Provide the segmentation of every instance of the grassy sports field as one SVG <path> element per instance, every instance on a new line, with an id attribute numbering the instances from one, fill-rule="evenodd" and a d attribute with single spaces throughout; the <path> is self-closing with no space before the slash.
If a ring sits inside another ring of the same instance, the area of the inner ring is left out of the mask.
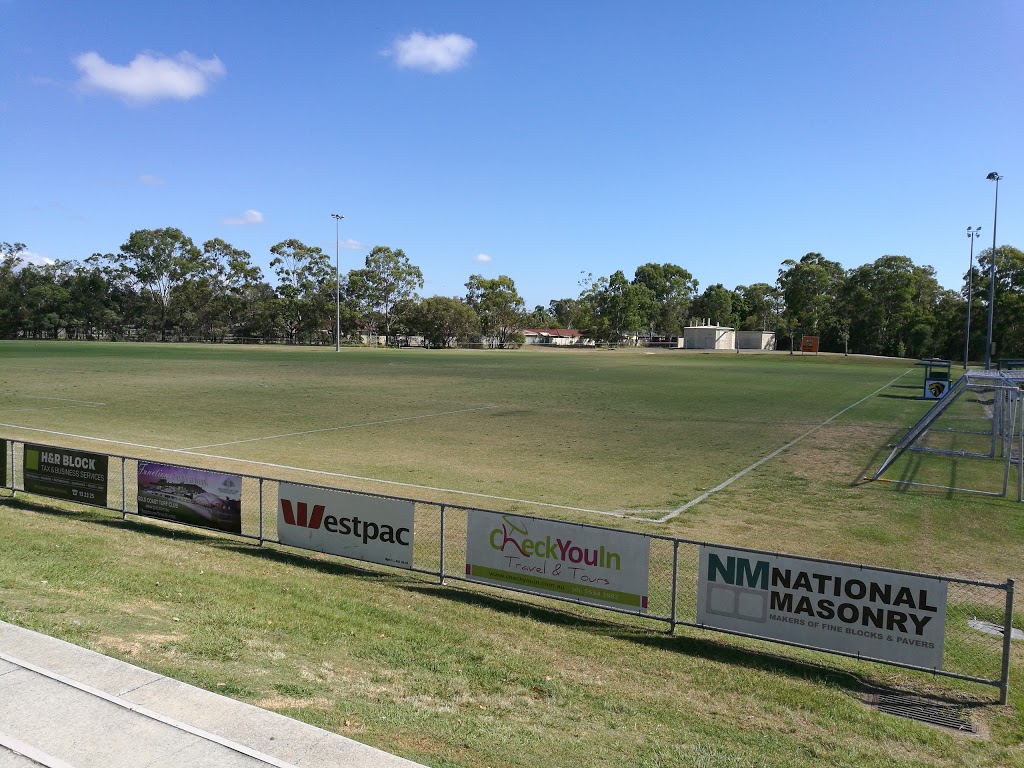
<path id="1" fill-rule="evenodd" d="M 0 436 L 588 522 L 802 554 L 997 580 L 1021 576 L 1024 511 L 1013 501 L 856 482 L 879 464 L 893 441 L 928 408 L 918 399 L 922 374 L 906 361 L 817 356 L 706 354 L 609 350 L 432 351 L 33 343 L 0 343 Z M 65 510 L 57 503 L 20 499 L 0 507 L 7 533 L 0 561 L 0 616 L 278 710 L 434 765 L 532 765 L 542 753 L 556 765 L 1021 765 L 1022 652 L 1015 651 L 1010 706 L 976 714 L 990 739 L 958 737 L 869 712 L 858 702 L 864 679 L 992 700 L 992 693 L 885 668 L 693 631 L 669 639 L 650 629 L 545 605 L 433 586 L 413 578 L 283 553 L 153 524 L 124 524 L 102 512 Z M 687 504 L 731 478 L 736 480 L 692 507 Z"/>

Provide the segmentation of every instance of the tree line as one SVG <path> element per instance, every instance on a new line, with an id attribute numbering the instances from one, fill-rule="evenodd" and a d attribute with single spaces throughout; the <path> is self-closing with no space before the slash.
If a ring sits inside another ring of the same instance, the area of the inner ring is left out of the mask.
<path id="1" fill-rule="evenodd" d="M 972 291 L 971 348 L 981 358 L 986 334 L 991 248 L 983 252 L 959 291 L 941 288 L 931 267 L 915 265 L 909 257 L 888 255 L 850 270 L 816 252 L 782 262 L 775 284 L 757 283 L 729 288 L 718 282 L 702 290 L 687 269 L 671 263 L 640 265 L 630 279 L 621 269 L 608 277 L 581 276 L 579 294 L 528 310 L 511 277 L 469 276 L 463 297 L 421 296 L 423 273 L 402 250 L 377 245 L 366 255 L 363 267 L 337 277 L 329 255 L 294 238 L 270 247 L 273 284 L 247 252 L 217 238 L 198 246 L 178 228 L 133 231 L 117 252 L 43 265 L 24 261 L 25 244 L 0 242 L 0 338 L 239 341 L 272 340 L 293 343 L 334 344 L 337 311 L 343 341 L 379 337 L 391 344 L 415 335 L 431 348 L 473 343 L 502 348 L 522 343 L 524 328 L 569 328 L 598 343 L 637 344 L 680 336 L 684 327 L 697 321 L 739 329 L 776 331 L 779 349 L 793 348 L 803 334 L 820 336 L 821 350 L 912 357 L 962 358 L 969 283 Z M 1024 357 L 1024 252 L 1003 245 L 995 250 L 997 276 L 994 339 L 999 357 Z"/>

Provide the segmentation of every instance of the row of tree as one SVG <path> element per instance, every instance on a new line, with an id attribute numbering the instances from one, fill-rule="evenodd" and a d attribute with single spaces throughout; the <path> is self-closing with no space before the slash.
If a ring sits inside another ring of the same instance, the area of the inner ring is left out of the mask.
<path id="1" fill-rule="evenodd" d="M 344 338 L 380 336 L 393 342 L 409 336 L 421 336 L 429 347 L 473 342 L 502 347 L 522 342 L 525 328 L 571 328 L 600 343 L 642 343 L 645 339 L 675 337 L 694 319 L 745 330 L 776 330 L 780 348 L 788 348 L 800 334 L 819 335 L 823 350 L 904 356 L 960 358 L 963 348 L 969 284 L 972 288 L 972 350 L 983 355 L 992 250 L 984 251 L 959 292 L 941 288 L 931 267 L 919 266 L 904 256 L 887 256 L 849 270 L 815 252 L 782 264 L 775 284 L 760 283 L 728 289 L 719 283 L 701 290 L 690 271 L 675 264 L 644 263 L 630 279 L 620 270 L 607 277 L 583 276 L 577 297 L 557 299 L 528 312 L 511 277 L 469 276 L 464 297 L 420 297 L 423 273 L 401 250 L 377 245 L 365 258 L 364 267 L 337 277 L 329 255 L 294 238 L 271 247 L 272 285 L 247 253 L 218 238 L 198 246 L 177 228 L 133 231 L 118 252 L 41 266 L 23 261 L 24 244 L 0 243 L 0 337 L 178 340 L 278 339 L 293 343 L 334 343 L 336 311 Z M 1024 252 L 1005 245 L 995 250 L 997 276 L 994 339 L 999 356 L 1024 357 Z"/>

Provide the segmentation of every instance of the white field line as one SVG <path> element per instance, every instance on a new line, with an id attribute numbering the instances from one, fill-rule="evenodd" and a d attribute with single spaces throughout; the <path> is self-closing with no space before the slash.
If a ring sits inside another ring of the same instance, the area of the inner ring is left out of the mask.
<path id="1" fill-rule="evenodd" d="M 98 406 L 88 405 L 67 405 L 63 406 L 40 407 L 36 408 L 31 407 L 25 408 L 3 408 L 3 414 L 15 413 L 44 411 L 61 410 L 65 410 L 69 408 L 93 408 Z"/>
<path id="2" fill-rule="evenodd" d="M 902 374 L 865 397 L 841 410 L 820 424 L 805 432 L 793 440 L 760 459 L 754 463 L 698 497 L 671 511 L 663 517 L 654 520 L 654 522 L 664 523 L 707 499 L 713 494 L 722 490 L 760 466 L 793 446 L 839 417 L 890 387 L 914 369 L 909 369 Z"/>
<path id="3" fill-rule="evenodd" d="M 480 493 L 455 489 L 443 488 L 313 469 L 251 460 L 228 456 L 128 442 L 29 427 L 19 425 L 0 423 L 0 427 L 6 427 L 30 432 L 67 437 L 115 445 L 172 453 L 203 458 L 230 461 L 248 465 L 299 472 L 343 479 L 361 481 L 416 490 L 434 491 L 444 493 L 558 509 L 586 513 L 619 517 L 626 517 L 622 513 L 614 511 L 604 511 Z"/>
<path id="4" fill-rule="evenodd" d="M 397 423 L 402 422 L 484 410 L 497 408 L 497 406 L 490 405 L 481 407 L 463 409 L 423 415 L 339 426 L 340 427 L 325 428 L 245 439 L 221 443 L 193 446 L 186 448 L 178 449 L 185 452 L 194 450 L 240 444 L 259 441 L 298 436 L 371 426 Z"/>
<path id="5" fill-rule="evenodd" d="M 86 401 L 67 398 L 51 397 L 44 396 L 28 395 L 19 393 L 15 393 L 14 396 L 27 398 L 78 403 L 94 406 L 106 406 L 106 403 L 91 401 Z"/>
<path id="6" fill-rule="evenodd" d="M 835 414 L 820 424 L 813 427 L 792 441 L 781 447 L 697 498 L 669 512 L 661 518 L 650 518 L 637 515 L 638 511 L 656 512 L 662 510 L 598 510 L 480 493 L 454 489 L 443 488 L 313 469 L 197 452 L 189 449 L 178 449 L 134 443 L 1 423 L 0 427 L 7 427 L 26 431 L 131 447 L 234 462 L 250 465 L 373 483 L 416 490 L 432 491 L 562 510 L 632 519 L 645 522 L 664 523 L 705 500 L 714 493 L 718 492 L 845 413 L 880 393 L 914 370 L 910 369 L 865 397 Z"/>

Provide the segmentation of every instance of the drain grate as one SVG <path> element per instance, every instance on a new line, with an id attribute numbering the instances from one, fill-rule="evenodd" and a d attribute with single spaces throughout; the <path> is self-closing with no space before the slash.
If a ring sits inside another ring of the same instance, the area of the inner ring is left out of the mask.
<path id="1" fill-rule="evenodd" d="M 975 729 L 971 722 L 970 712 L 958 704 L 891 691 L 879 691 L 868 695 L 867 703 L 881 712 L 939 727 L 966 733 L 976 733 Z"/>

